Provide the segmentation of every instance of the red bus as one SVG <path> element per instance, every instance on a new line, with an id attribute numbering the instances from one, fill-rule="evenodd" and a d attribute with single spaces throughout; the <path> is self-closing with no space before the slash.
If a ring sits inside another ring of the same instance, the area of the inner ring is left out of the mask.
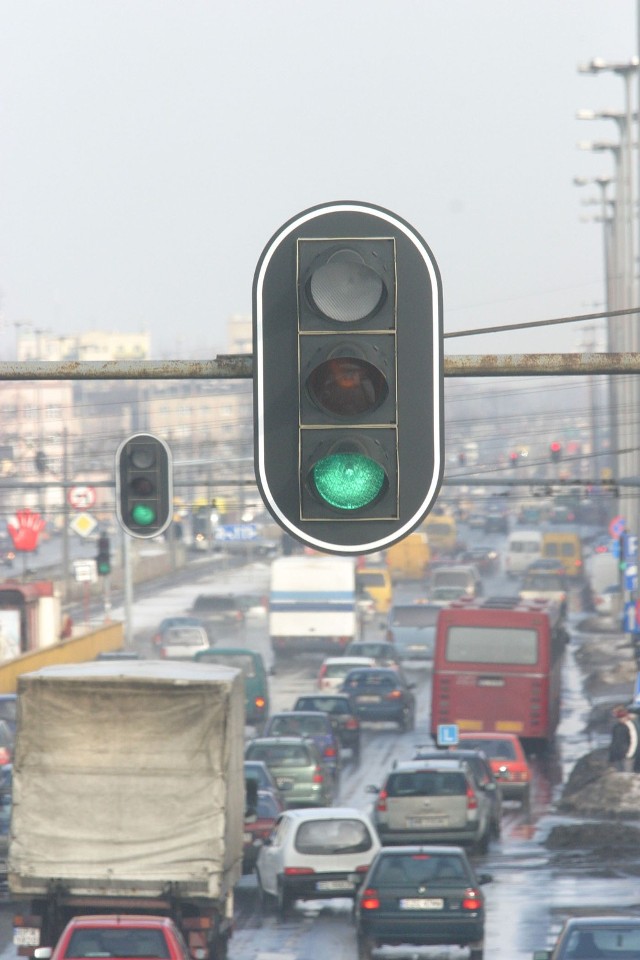
<path id="1" fill-rule="evenodd" d="M 551 741 L 559 721 L 562 657 L 567 637 L 558 605 L 552 601 L 523 601 L 516 597 L 455 601 L 440 612 L 437 623 L 432 684 L 431 733 L 435 740 L 439 724 L 456 724 L 460 732 L 504 732 L 517 734 L 521 739 L 540 743 Z"/>

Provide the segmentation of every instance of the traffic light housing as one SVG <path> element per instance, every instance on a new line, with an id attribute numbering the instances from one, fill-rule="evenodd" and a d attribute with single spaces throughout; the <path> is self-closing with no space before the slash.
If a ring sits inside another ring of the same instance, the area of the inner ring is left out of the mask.
<path id="1" fill-rule="evenodd" d="M 550 445 L 550 458 L 552 463 L 557 463 L 561 461 L 562 453 L 562 444 L 557 441 L 553 441 Z"/>
<path id="2" fill-rule="evenodd" d="M 96 559 L 97 575 L 104 576 L 111 574 L 110 541 L 108 535 L 101 534 L 98 540 L 98 553 Z"/>
<path id="3" fill-rule="evenodd" d="M 255 273 L 253 299 L 254 331 L 254 422 L 256 479 L 263 501 L 283 529 L 307 545 L 321 551 L 354 555 L 385 549 L 417 526 L 435 502 L 442 478 L 444 458 L 442 296 L 439 270 L 431 252 L 414 228 L 389 211 L 371 204 L 336 202 L 303 211 L 280 228 L 263 251 Z"/>
<path id="4" fill-rule="evenodd" d="M 163 440 L 150 434 L 140 433 L 132 436 L 121 443 L 116 453 L 116 512 L 119 523 L 125 531 L 135 538 L 146 539 L 159 535 L 168 527 L 172 519 L 173 503 L 172 460 L 169 448 Z"/>

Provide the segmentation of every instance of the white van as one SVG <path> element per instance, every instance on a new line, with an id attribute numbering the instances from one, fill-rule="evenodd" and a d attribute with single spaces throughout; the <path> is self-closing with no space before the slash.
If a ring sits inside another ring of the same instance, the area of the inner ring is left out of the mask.
<path id="1" fill-rule="evenodd" d="M 510 577 L 520 576 L 529 565 L 542 557 L 542 533 L 536 530 L 519 529 L 509 534 L 505 563 L 505 572 Z"/>

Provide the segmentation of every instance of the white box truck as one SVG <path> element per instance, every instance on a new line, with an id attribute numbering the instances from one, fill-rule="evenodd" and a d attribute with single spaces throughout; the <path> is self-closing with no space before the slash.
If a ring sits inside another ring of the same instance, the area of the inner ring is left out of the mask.
<path id="1" fill-rule="evenodd" d="M 269 632 L 272 649 L 276 658 L 289 653 L 312 651 L 339 654 L 349 642 L 360 637 L 360 624 L 356 588 L 356 562 L 354 558 L 316 555 L 277 558 L 272 564 L 269 603 Z"/>
<path id="2" fill-rule="evenodd" d="M 241 671 L 216 665 L 157 661 L 107 661 L 50 667 L 19 677 L 18 718 L 13 777 L 13 803 L 8 856 L 8 880 L 12 898 L 21 915 L 15 918 L 14 942 L 24 957 L 40 946 L 54 946 L 68 919 L 79 914 L 132 913 L 170 916 L 179 926 L 193 956 L 215 960 L 225 957 L 233 920 L 233 889 L 241 874 L 245 796 L 243 765 L 244 695 Z"/>

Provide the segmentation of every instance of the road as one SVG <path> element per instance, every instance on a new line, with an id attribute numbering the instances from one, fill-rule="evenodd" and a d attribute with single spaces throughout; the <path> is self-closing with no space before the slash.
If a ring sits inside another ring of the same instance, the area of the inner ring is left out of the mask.
<path id="1" fill-rule="evenodd" d="M 546 757 L 533 757 L 534 787 L 530 812 L 526 816 L 517 804 L 505 805 L 502 838 L 492 842 L 487 855 L 476 861 L 495 878 L 487 888 L 486 957 L 520 960 L 551 943 L 563 917 L 573 910 L 615 904 L 617 908 L 636 909 L 637 895 L 635 879 L 619 874 L 603 880 L 600 872 L 576 862 L 561 867 L 544 845 L 544 837 L 558 818 L 552 809 L 562 783 L 578 757 L 594 748 L 584 731 L 588 707 L 574 655 L 580 644 L 580 609 L 574 603 L 569 619 L 571 638 L 565 653 L 561 720 L 554 751 Z M 236 903 L 236 930 L 230 945 L 229 960 L 314 960 L 328 956 L 335 960 L 354 960 L 356 952 L 349 900 L 299 903 L 285 923 L 270 915 L 260 916 L 253 877 L 246 877 L 238 885 Z M 338 802 L 370 810 L 369 784 L 379 785 L 394 760 L 410 758 L 416 745 L 429 742 L 430 672 L 423 667 L 409 670 L 416 685 L 417 717 L 416 730 L 402 734 L 384 725 L 369 726 L 365 731 L 360 765 L 346 764 L 342 775 Z M 268 565 L 255 565 L 250 569 L 213 573 L 208 565 L 173 587 L 153 596 L 137 599 L 134 608 L 136 642 L 144 654 L 149 654 L 149 637 L 161 617 L 187 611 L 195 595 L 214 582 L 217 588 L 228 589 L 251 581 L 252 592 L 267 586 Z M 297 656 L 280 665 L 271 680 L 272 710 L 288 709 L 298 695 L 312 690 L 321 658 Z M 242 642 L 258 650 L 271 662 L 266 619 L 249 621 Z M 10 925 L 13 907 L 6 896 L 0 907 L 0 959 L 14 958 Z M 398 948 L 390 952 L 396 957 L 420 955 L 452 959 L 466 954 L 459 949 L 402 951 Z M 485 593 L 515 593 L 515 586 L 500 574 L 486 580 Z M 368 625 L 370 633 L 380 636 L 379 623 Z"/>

